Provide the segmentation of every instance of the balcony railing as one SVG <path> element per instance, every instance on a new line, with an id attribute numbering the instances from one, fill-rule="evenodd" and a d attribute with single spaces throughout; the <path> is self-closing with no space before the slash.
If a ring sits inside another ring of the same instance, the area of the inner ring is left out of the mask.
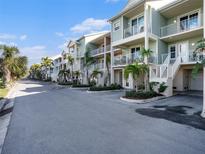
<path id="1" fill-rule="evenodd" d="M 161 28 L 161 37 L 165 37 L 171 35 L 183 32 L 190 31 L 190 30 L 198 28 L 202 26 L 203 21 L 200 22 L 200 21 L 199 17 L 197 17 L 193 19 L 192 20 L 188 19 L 178 22 L 176 22 L 172 24 L 162 27 Z M 204 14 L 200 15 L 203 16 L 203 15 Z"/>
<path id="2" fill-rule="evenodd" d="M 91 55 L 93 56 L 104 53 L 105 52 L 105 48 L 106 48 L 106 51 L 110 51 L 111 50 L 111 46 L 109 45 L 106 46 L 106 47 L 102 47 L 95 49 L 91 51 Z"/>
<path id="3" fill-rule="evenodd" d="M 128 28 L 124 29 L 124 38 L 125 38 L 136 35 L 140 33 L 144 32 L 144 26 L 141 26 L 135 25 L 133 26 L 129 26 Z"/>
<path id="4" fill-rule="evenodd" d="M 104 63 L 95 63 L 94 65 L 94 69 L 104 69 Z"/>
<path id="5" fill-rule="evenodd" d="M 127 55 L 122 55 L 114 57 L 114 66 L 124 65 L 128 65 L 133 63 L 137 61 L 142 61 L 142 57 L 135 54 L 125 54 Z"/>

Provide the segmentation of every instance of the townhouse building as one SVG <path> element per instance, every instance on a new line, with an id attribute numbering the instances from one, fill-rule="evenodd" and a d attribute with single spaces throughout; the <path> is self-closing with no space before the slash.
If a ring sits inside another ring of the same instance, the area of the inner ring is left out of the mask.
<path id="1" fill-rule="evenodd" d="M 97 79 L 97 84 L 102 84 L 108 83 L 109 78 L 107 77 L 110 73 L 110 61 L 111 45 L 111 39 L 110 32 L 105 31 L 103 32 L 94 33 L 86 35 L 85 35 L 76 40 L 71 40 L 69 41 L 67 46 L 67 50 L 65 50 L 59 55 L 52 57 L 54 65 L 53 71 L 51 75 L 53 81 L 57 81 L 58 79 L 58 74 L 60 70 L 69 70 L 74 72 L 78 71 L 80 74 L 79 80 L 80 80 L 82 84 L 87 84 L 86 68 L 84 63 L 85 57 L 85 52 L 88 51 L 90 52 L 90 56 L 95 58 L 95 63 L 88 68 L 88 75 L 90 76 L 94 70 L 98 70 L 102 72 L 102 75 L 99 75 Z M 74 61 L 72 67 L 69 63 L 67 59 L 67 55 L 71 55 L 73 57 Z"/>
<path id="2" fill-rule="evenodd" d="M 143 0 L 128 0 L 128 2 L 124 9 L 117 15 L 110 19 L 110 22 L 112 26 L 111 33 L 112 38 L 111 67 L 111 74 L 112 82 L 120 84 L 125 88 L 132 89 L 139 85 L 143 82 L 140 79 L 136 82 L 133 80 L 131 74 L 128 80 L 124 80 L 124 67 L 132 63 L 137 60 L 141 59 L 140 50 L 143 48 L 152 50 L 154 54 L 149 58 L 150 72 L 150 82 L 164 82 L 169 86 L 165 94 L 169 96 L 173 95 L 173 91 L 203 90 L 203 74 L 201 71 L 195 80 L 192 76 L 192 70 L 195 64 L 203 59 L 204 55 L 202 54 L 193 54 L 196 47 L 197 41 L 205 37 L 204 30 L 205 26 L 204 21 L 204 0 L 151 0 L 147 1 Z"/>
<path id="3" fill-rule="evenodd" d="M 53 68 L 51 74 L 51 80 L 55 82 L 59 81 L 58 80 L 58 76 L 59 72 L 62 68 L 62 63 L 61 65 L 62 59 L 62 57 L 60 53 L 59 55 L 57 55 L 50 58 L 53 60 Z"/>

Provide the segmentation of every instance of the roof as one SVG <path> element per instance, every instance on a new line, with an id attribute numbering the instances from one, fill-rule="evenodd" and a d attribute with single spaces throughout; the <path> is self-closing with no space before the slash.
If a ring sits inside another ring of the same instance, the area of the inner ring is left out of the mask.
<path id="1" fill-rule="evenodd" d="M 52 56 L 51 59 L 53 60 L 57 59 L 61 57 L 61 54 L 57 54 L 59 55 Z"/>
<path id="2" fill-rule="evenodd" d="M 84 35 L 78 39 L 76 40 L 78 41 L 86 37 L 88 37 L 101 34 L 105 34 L 109 32 L 110 31 L 102 31 L 100 32 L 92 33 Z"/>
<path id="3" fill-rule="evenodd" d="M 140 4 L 145 2 L 145 0 L 128 0 L 127 4 L 125 6 L 120 13 L 110 19 L 109 21 L 111 21 L 115 19 L 125 13 L 131 9 L 135 8 L 136 6 Z"/>

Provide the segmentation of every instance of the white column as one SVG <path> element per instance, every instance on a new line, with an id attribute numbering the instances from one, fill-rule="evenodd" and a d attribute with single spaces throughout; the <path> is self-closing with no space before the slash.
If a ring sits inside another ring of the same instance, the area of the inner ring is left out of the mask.
<path id="1" fill-rule="evenodd" d="M 111 46 L 111 71 L 110 69 L 111 75 L 111 83 L 114 83 L 114 71 L 113 67 L 114 61 L 114 53 L 112 45 Z"/>
<path id="2" fill-rule="evenodd" d="M 145 28 L 144 27 L 145 33 L 145 49 L 149 49 L 149 7 L 146 3 L 145 5 L 144 16 L 145 21 L 144 19 L 144 26 Z M 145 59 L 145 63 L 148 63 L 147 58 L 146 56 Z"/>
<path id="3" fill-rule="evenodd" d="M 205 65 L 203 68 L 203 107 L 201 115 L 204 119 L 205 117 Z M 205 37 L 205 21 L 204 17 L 205 9 L 205 0 L 203 0 L 203 19 L 204 33 L 204 39 Z"/>
<path id="4" fill-rule="evenodd" d="M 104 83 L 106 76 L 107 73 L 106 72 L 106 58 L 107 46 L 106 48 L 107 44 L 107 39 L 105 35 L 104 40 L 104 62 L 103 75 L 103 84 L 106 84 Z"/>

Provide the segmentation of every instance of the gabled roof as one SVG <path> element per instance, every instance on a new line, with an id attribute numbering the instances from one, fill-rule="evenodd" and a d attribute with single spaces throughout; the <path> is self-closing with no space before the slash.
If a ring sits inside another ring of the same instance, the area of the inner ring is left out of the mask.
<path id="1" fill-rule="evenodd" d="M 109 21 L 111 21 L 117 18 L 128 11 L 134 8 L 138 5 L 145 2 L 145 0 L 128 0 L 127 4 L 125 6 L 121 12 L 115 16 L 110 19 Z"/>

